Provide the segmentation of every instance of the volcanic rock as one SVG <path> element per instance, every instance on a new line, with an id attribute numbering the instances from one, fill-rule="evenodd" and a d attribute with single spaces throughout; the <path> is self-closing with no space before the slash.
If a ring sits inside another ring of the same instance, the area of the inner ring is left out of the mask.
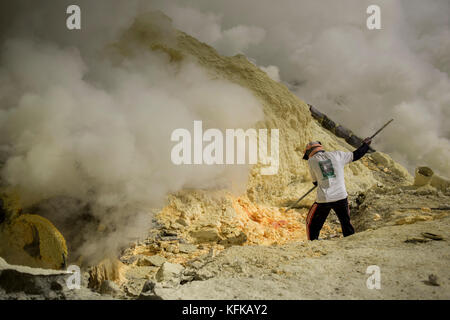
<path id="1" fill-rule="evenodd" d="M 0 299 L 35 299 L 39 300 L 50 299 L 111 299 L 112 297 L 102 296 L 82 286 L 78 289 L 69 289 L 67 282 L 72 274 L 65 271 L 61 271 L 13 265 L 8 264 L 5 260 L 0 257 Z"/>
<path id="2" fill-rule="evenodd" d="M 159 255 L 145 256 L 141 255 L 138 259 L 137 261 L 137 265 L 140 266 L 155 266 L 159 267 L 163 265 L 164 262 L 166 262 L 166 258 L 163 257 Z"/>
<path id="3" fill-rule="evenodd" d="M 184 268 L 184 267 L 178 264 L 168 263 L 170 262 L 165 262 L 160 268 L 156 274 L 155 278 L 159 282 L 164 282 L 169 283 L 174 285 L 178 284 L 181 279 L 181 274 Z"/>

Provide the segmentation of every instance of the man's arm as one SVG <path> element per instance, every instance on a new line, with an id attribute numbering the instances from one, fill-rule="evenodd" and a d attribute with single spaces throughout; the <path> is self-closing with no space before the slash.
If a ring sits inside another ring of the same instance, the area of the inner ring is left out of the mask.
<path id="1" fill-rule="evenodd" d="M 317 186 L 317 178 L 315 176 L 314 172 L 308 162 L 308 165 L 311 177 L 314 185 Z"/>
<path id="2" fill-rule="evenodd" d="M 356 161 L 363 157 L 367 152 L 371 143 L 371 139 L 369 138 L 367 138 L 363 140 L 363 144 L 357 149 L 354 151 L 353 152 L 353 160 L 351 161 Z"/>

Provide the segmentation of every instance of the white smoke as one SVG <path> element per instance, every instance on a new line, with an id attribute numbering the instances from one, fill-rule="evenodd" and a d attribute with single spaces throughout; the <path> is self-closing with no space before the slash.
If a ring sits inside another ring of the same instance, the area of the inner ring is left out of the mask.
<path id="1" fill-rule="evenodd" d="M 260 44 L 265 39 L 265 30 L 259 27 L 243 25 L 236 25 L 227 29 L 222 29 L 222 14 L 206 13 L 187 7 L 174 5 L 170 2 L 166 2 L 163 7 L 155 5 L 153 8 L 163 9 L 166 14 L 173 19 L 174 27 L 187 33 L 192 35 L 214 47 L 224 55 L 233 55 L 239 53 L 244 53 L 249 47 Z"/>
<path id="2" fill-rule="evenodd" d="M 50 198 L 60 199 L 61 205 L 57 208 L 50 206 L 58 213 L 46 213 L 54 221 L 73 221 L 73 215 L 82 216 L 81 209 L 88 205 L 96 221 L 107 229 L 107 236 L 93 226 L 82 226 L 75 235 L 80 246 L 77 251 L 89 259 L 98 254 L 113 251 L 133 239 L 144 235 L 150 225 L 152 208 L 163 205 L 166 196 L 183 188 L 209 188 L 239 181 L 245 186 L 247 168 L 240 166 L 177 166 L 172 163 L 170 157 L 173 144 L 170 139 L 173 130 L 179 128 L 192 129 L 194 120 L 203 120 L 204 126 L 215 128 L 249 128 L 264 117 L 259 101 L 249 91 L 227 81 L 214 78 L 191 59 L 171 63 L 169 55 L 161 51 L 137 50 L 134 55 L 122 60 L 110 59 L 102 51 L 110 42 L 110 37 L 97 38 L 97 53 L 90 45 L 68 46 L 57 40 L 27 37 L 22 37 L 7 36 L 2 45 L 0 83 L 5 84 L 0 93 L 0 144 L 7 154 L 7 160 L 1 172 L 2 182 L 19 190 L 23 205 L 28 206 Z M 156 21 L 148 21 L 149 26 Z"/>
<path id="3" fill-rule="evenodd" d="M 279 68 L 281 78 L 299 97 L 327 114 L 333 119 L 350 128 L 359 136 L 368 136 L 390 118 L 395 118 L 395 122 L 374 140 L 374 148 L 387 152 L 410 169 L 420 165 L 428 165 L 441 174 L 450 176 L 450 132 L 448 123 L 450 118 L 450 29 L 449 22 L 450 2 L 446 0 L 421 1 L 399 0 L 351 0 L 341 1 L 285 0 L 281 1 L 261 0 L 236 0 L 222 1 L 192 0 L 187 3 L 183 1 L 154 1 L 153 5 L 168 13 L 179 28 L 212 45 L 222 53 L 229 55 L 243 52 L 259 65 L 272 65 Z M 382 30 L 368 30 L 366 26 L 367 7 L 373 3 L 381 7 Z M 245 41 L 241 41 L 240 37 L 231 37 L 224 48 L 221 41 L 228 31 L 238 27 L 259 30 L 260 37 L 244 32 L 249 37 L 254 36 L 254 42 L 244 36 Z"/>
<path id="4" fill-rule="evenodd" d="M 450 115 L 450 58 L 449 1 L 372 1 L 242 0 L 212 1 L 208 0 L 48 1 L 19 0 L 0 3 L 0 153 L 7 155 L 1 175 L 3 181 L 19 189 L 25 203 L 30 205 L 54 196 L 61 198 L 57 219 L 66 221 L 80 213 L 78 208 L 88 205 L 95 218 L 109 230 L 111 236 L 95 238 L 97 231 L 94 227 L 80 229 L 81 251 L 88 257 L 104 250 L 113 250 L 131 238 L 144 234 L 148 226 L 150 208 L 162 204 L 167 193 L 186 187 L 214 187 L 232 177 L 246 175 L 234 167 L 177 167 L 170 163 L 170 134 L 174 128 L 191 128 L 194 120 L 201 120 L 209 128 L 247 128 L 264 117 L 258 102 L 248 91 L 226 81 L 212 78 L 193 62 L 172 63 L 165 52 L 142 50 L 131 58 L 117 62 L 102 51 L 118 38 L 139 13 L 159 8 L 173 19 L 174 26 L 213 46 L 222 54 L 244 53 L 273 78 L 287 83 L 299 97 L 362 136 L 367 136 L 392 116 L 396 121 L 375 140 L 375 148 L 390 153 L 409 168 L 424 164 L 450 177 L 450 133 L 448 122 Z M 65 28 L 66 6 L 77 3 L 82 9 L 82 31 L 69 31 Z M 377 3 L 381 8 L 382 30 L 366 30 L 366 7 Z"/>

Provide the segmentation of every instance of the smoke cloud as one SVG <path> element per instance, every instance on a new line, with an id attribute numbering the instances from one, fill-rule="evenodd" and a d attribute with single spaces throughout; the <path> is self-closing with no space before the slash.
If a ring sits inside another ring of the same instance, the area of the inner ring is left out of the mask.
<path id="1" fill-rule="evenodd" d="M 40 204 L 40 209 L 45 208 L 44 215 L 76 239 L 76 251 L 89 260 L 100 253 L 113 252 L 130 241 L 144 235 L 150 226 L 151 218 L 150 209 L 162 206 L 167 195 L 183 188 L 212 188 L 238 182 L 244 186 L 248 167 L 238 166 L 176 166 L 171 162 L 170 155 L 174 144 L 170 139 L 172 131 L 178 128 L 186 128 L 192 132 L 194 120 L 203 120 L 204 126 L 214 128 L 249 128 L 264 117 L 259 101 L 248 90 L 224 80 L 215 79 L 189 58 L 173 63 L 165 52 L 139 49 L 130 57 L 117 60 L 117 55 L 103 50 L 127 28 L 138 12 L 133 12 L 115 32 L 104 32 L 108 25 L 95 27 L 92 36 L 86 35 L 74 41 L 80 45 L 68 45 L 63 32 L 50 35 L 46 33 L 55 21 L 65 21 L 55 16 L 47 17 L 50 25 L 32 25 L 36 33 L 28 35 L 19 27 L 6 32 L 2 42 L 0 84 L 0 145 L 7 158 L 1 172 L 2 182 L 19 190 L 24 207 Z M 86 2 L 82 12 L 96 11 Z M 40 12 L 32 10 L 23 20 Z M 108 1 L 103 3 L 103 9 L 114 4 Z M 168 22 L 162 21 L 159 27 L 163 29 Z M 143 19 L 150 25 L 159 22 Z M 171 36 L 171 29 L 166 29 L 167 37 Z M 110 23 L 112 18 L 100 23 Z M 87 210 L 92 217 L 86 218 Z"/>
<path id="2" fill-rule="evenodd" d="M 224 80 L 214 79 L 191 60 L 173 64 L 165 53 L 140 49 L 131 57 L 117 60 L 104 50 L 118 39 L 139 14 L 151 10 L 161 10 L 171 18 L 175 27 L 211 45 L 224 55 L 244 54 L 277 81 L 282 81 L 300 97 L 361 136 L 368 136 L 391 117 L 396 119 L 374 142 L 375 149 L 387 152 L 410 169 L 420 165 L 429 165 L 439 173 L 450 176 L 450 130 L 448 124 L 450 116 L 450 37 L 448 1 L 384 0 L 309 1 L 305 0 L 242 0 L 212 1 L 208 0 L 52 1 L 19 0 L 0 3 L 0 158 L 2 183 L 19 189 L 25 205 L 31 206 L 49 199 L 56 199 L 45 207 L 53 223 L 71 224 L 73 236 L 78 239 L 78 252 L 89 258 L 100 252 L 114 251 L 128 241 L 144 234 L 149 226 L 151 208 L 162 205 L 167 194 L 185 188 L 207 188 L 220 186 L 246 176 L 246 168 L 207 166 L 185 168 L 173 165 L 170 160 L 170 133 L 177 128 L 191 128 L 194 120 L 202 120 L 206 128 L 247 128 L 264 117 L 259 104 L 250 92 Z M 66 7 L 76 3 L 82 8 L 82 31 L 70 31 L 65 28 Z M 372 4 L 381 6 L 382 30 L 366 29 L 366 7 Z M 92 213 L 95 224 L 82 223 L 84 209 Z"/>
<path id="3" fill-rule="evenodd" d="M 303 100 L 315 106 L 338 122 L 350 128 L 359 136 L 368 136 L 390 118 L 394 118 L 395 122 L 374 140 L 374 148 L 388 153 L 412 171 L 415 166 L 428 165 L 439 173 L 450 176 L 450 130 L 448 125 L 450 117 L 450 33 L 449 20 L 450 4 L 447 0 L 421 1 L 414 0 L 364 1 L 357 0 L 335 1 L 290 0 L 276 1 L 264 0 L 226 1 L 192 0 L 188 1 L 157 1 L 153 4 L 168 14 L 179 29 L 184 30 L 203 41 L 212 45 L 223 54 L 232 55 L 243 52 L 261 66 L 271 66 L 271 76 L 277 79 L 276 72 L 278 67 L 280 78 Z M 373 3 L 381 7 L 381 30 L 368 30 L 366 26 L 367 7 Z M 237 28 L 244 30 L 259 30 L 256 32 L 230 32 Z"/>

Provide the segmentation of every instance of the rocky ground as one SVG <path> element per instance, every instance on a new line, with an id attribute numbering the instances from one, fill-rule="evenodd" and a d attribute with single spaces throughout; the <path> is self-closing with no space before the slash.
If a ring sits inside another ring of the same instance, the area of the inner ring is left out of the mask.
<path id="1" fill-rule="evenodd" d="M 335 239 L 312 242 L 294 243 L 288 245 L 263 247 L 259 246 L 233 247 L 222 252 L 216 257 L 203 260 L 201 267 L 192 267 L 196 280 L 176 288 L 157 288 L 154 293 L 164 299 L 450 299 L 450 273 L 448 267 L 450 260 L 450 253 L 448 240 L 450 235 L 450 217 L 400 226 L 387 226 L 371 231 L 365 231 L 344 239 Z M 369 265 L 376 265 L 380 267 L 381 277 L 381 288 L 371 290 L 367 288 L 366 282 L 370 275 L 365 273 Z M 443 240 L 433 240 L 422 236 L 425 232 L 442 235 Z"/>
<path id="2" fill-rule="evenodd" d="M 72 235 L 91 227 L 99 233 L 106 228 L 94 220 L 65 221 L 69 230 L 60 230 L 68 242 L 70 263 L 82 266 L 81 290 L 69 290 L 65 284 L 69 275 L 64 272 L 10 265 L 0 258 L 0 299 L 450 299 L 449 245 L 450 229 L 450 181 L 435 175 L 422 184 L 416 183 L 408 171 L 385 154 L 376 151 L 346 166 L 345 173 L 353 223 L 357 234 L 342 239 L 338 219 L 331 213 L 320 235 L 322 241 L 306 242 L 305 223 L 307 212 L 315 197 L 313 192 L 300 203 L 300 207 L 286 212 L 285 208 L 312 187 L 306 162 L 302 160 L 304 144 L 319 139 L 327 150 L 353 150 L 360 141 L 353 133 L 320 114 L 310 114 L 310 107 L 290 92 L 286 86 L 273 80 L 243 56 L 221 57 L 214 49 L 182 32 L 176 32 L 176 43 L 165 43 L 151 23 L 158 20 L 143 16 L 136 20 L 127 33 L 116 45 L 125 52 L 134 47 L 166 52 L 174 64 L 193 58 L 215 78 L 225 79 L 252 91 L 261 102 L 265 116 L 265 123 L 258 123 L 257 127 L 280 129 L 280 169 L 277 175 L 265 176 L 259 174 L 260 164 L 251 168 L 246 189 L 239 196 L 223 190 L 182 190 L 169 196 L 166 206 L 149 213 L 149 219 L 154 219 L 154 227 L 143 240 L 131 244 L 116 255 L 107 257 L 98 256 L 105 259 L 93 266 L 83 265 L 83 256 L 71 257 L 70 249 L 80 245 Z M 368 289 L 366 282 L 370 275 L 365 272 L 370 265 L 379 266 L 381 274 L 381 289 Z M 21 247 L 42 243 L 13 232 L 5 236 L 16 246 L 19 238 L 25 242 Z M 57 249 L 59 265 L 67 259 Z M 34 208 L 31 212 L 46 216 Z"/>
<path id="3" fill-rule="evenodd" d="M 4 259 L 0 258 L 0 300 L 44 300 L 61 300 L 65 299 L 72 300 L 87 300 L 112 299 L 112 295 L 102 295 L 91 290 L 83 286 L 76 290 L 70 290 L 67 285 L 67 280 L 72 275 L 64 271 L 59 271 L 47 269 L 33 268 L 24 266 L 10 265 Z"/>
<path id="4" fill-rule="evenodd" d="M 0 259 L 0 299 L 450 299 L 450 274 L 448 267 L 450 260 L 450 191 L 429 185 L 413 186 L 411 177 L 402 179 L 394 163 L 385 163 L 390 158 L 375 153 L 363 158 L 362 163 L 371 170 L 378 182 L 366 190 L 352 193 L 349 198 L 351 206 L 351 217 L 357 233 L 347 238 L 342 237 L 338 220 L 332 211 L 320 235 L 321 240 L 312 242 L 306 241 L 304 225 L 308 204 L 287 213 L 283 207 L 258 205 L 243 198 L 234 198 L 228 195 L 216 197 L 200 193 L 184 194 L 171 200 L 178 203 L 175 207 L 170 204 L 156 216 L 155 225 L 144 240 L 133 243 L 117 256 L 108 258 L 94 266 L 82 266 L 81 290 L 69 290 L 65 284 L 68 276 L 65 272 L 9 265 Z M 381 274 L 381 289 L 368 289 L 366 282 L 370 275 L 365 272 L 370 265 L 379 266 Z M 219 209 L 225 202 L 224 208 L 234 207 L 234 212 Z"/>
<path id="5" fill-rule="evenodd" d="M 149 234 L 147 238 L 125 249 L 118 258 L 106 259 L 97 265 L 83 269 L 81 290 L 70 290 L 64 285 L 68 275 L 64 272 L 9 265 L 1 259 L 0 272 L 0 298 L 5 299 L 450 299 L 450 273 L 448 267 L 450 260 L 450 195 L 429 186 L 425 187 L 376 185 L 365 192 L 351 195 L 352 219 L 358 233 L 343 239 L 336 216 L 331 212 L 320 241 L 309 242 L 302 239 L 295 239 L 285 243 L 257 244 L 247 241 L 236 244 L 218 241 L 196 242 L 185 234 L 166 229 L 163 224 L 157 225 Z M 368 289 L 366 282 L 370 275 L 365 272 L 370 265 L 379 266 L 381 275 L 381 289 Z M 304 221 L 305 208 L 300 208 L 289 213 L 300 222 Z M 293 233 L 301 231 L 292 229 Z"/>

